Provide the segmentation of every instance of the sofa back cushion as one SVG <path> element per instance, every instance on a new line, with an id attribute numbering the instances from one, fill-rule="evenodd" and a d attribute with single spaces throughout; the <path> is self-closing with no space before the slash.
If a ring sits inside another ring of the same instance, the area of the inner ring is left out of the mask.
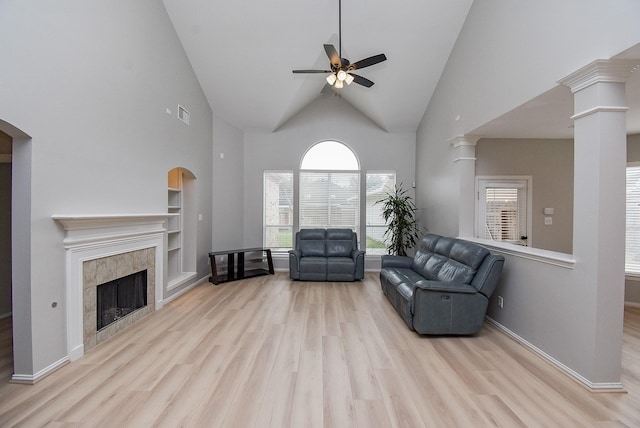
<path id="1" fill-rule="evenodd" d="M 296 233 L 296 249 L 301 251 L 302 257 L 326 257 L 326 229 L 303 229 Z"/>
<path id="2" fill-rule="evenodd" d="M 413 270 L 430 280 L 470 284 L 478 268 L 484 259 L 490 252 L 485 248 L 475 244 L 453 238 L 429 234 L 422 238 L 412 264 Z"/>
<path id="3" fill-rule="evenodd" d="M 352 251 L 357 248 L 357 235 L 350 229 L 327 229 L 326 236 L 326 245 L 327 257 L 351 257 Z"/>

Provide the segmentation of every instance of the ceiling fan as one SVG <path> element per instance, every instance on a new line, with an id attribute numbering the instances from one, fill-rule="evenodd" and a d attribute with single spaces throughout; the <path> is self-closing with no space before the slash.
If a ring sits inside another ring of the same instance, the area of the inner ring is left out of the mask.
<path id="1" fill-rule="evenodd" d="M 327 83 L 321 92 L 325 92 L 329 87 L 333 87 L 337 89 L 343 88 L 345 82 L 348 85 L 354 82 L 366 87 L 370 87 L 374 85 L 373 81 L 353 73 L 353 71 L 377 64 L 386 60 L 385 54 L 380 54 L 369 57 L 353 63 L 341 56 L 341 50 L 342 46 L 341 39 L 341 0 L 339 0 L 339 31 L 338 35 L 339 41 L 339 50 L 336 50 L 335 46 L 330 44 L 324 44 L 325 51 L 330 61 L 330 70 L 292 70 L 294 74 L 315 73 L 331 73 L 326 77 Z"/>

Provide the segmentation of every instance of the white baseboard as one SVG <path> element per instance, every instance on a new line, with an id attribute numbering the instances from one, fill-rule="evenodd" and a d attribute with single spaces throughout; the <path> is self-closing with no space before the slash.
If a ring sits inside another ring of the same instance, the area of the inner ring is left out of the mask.
<path id="1" fill-rule="evenodd" d="M 493 319 L 487 316 L 486 320 L 514 340 L 538 355 L 593 392 L 626 392 L 621 382 L 593 382 L 587 379 L 572 369 L 529 342 L 518 335 Z"/>
<path id="2" fill-rule="evenodd" d="M 36 373 L 32 375 L 24 374 L 13 374 L 11 380 L 12 383 L 29 384 L 34 384 L 45 377 L 62 367 L 70 362 L 69 358 L 70 357 L 66 356 L 61 359 Z"/>
<path id="3" fill-rule="evenodd" d="M 205 275 L 207 276 L 201 278 L 190 285 L 171 295 L 163 299 L 163 304 L 166 304 L 174 300 L 188 291 L 201 284 L 208 282 L 209 275 Z"/>
<path id="4" fill-rule="evenodd" d="M 627 307 L 640 308 L 640 303 L 634 302 L 625 301 L 624 305 Z"/>
<path id="5" fill-rule="evenodd" d="M 0 319 L 8 318 L 8 317 L 12 316 L 12 312 L 7 312 L 9 313 L 0 314 Z"/>

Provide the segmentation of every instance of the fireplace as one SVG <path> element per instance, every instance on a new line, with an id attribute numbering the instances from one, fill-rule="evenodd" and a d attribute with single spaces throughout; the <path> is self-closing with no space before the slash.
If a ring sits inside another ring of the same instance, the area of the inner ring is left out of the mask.
<path id="1" fill-rule="evenodd" d="M 147 271 L 143 270 L 105 283 L 97 285 L 97 318 L 96 329 L 99 331 L 111 324 L 121 319 L 139 309 L 147 306 Z"/>
<path id="2" fill-rule="evenodd" d="M 82 264 L 83 278 L 83 344 L 85 352 L 100 343 L 111 337 L 153 311 L 155 296 L 155 269 L 156 249 L 152 247 L 84 261 Z"/>
<path id="3" fill-rule="evenodd" d="M 173 214 L 132 214 L 83 216 L 69 215 L 57 215 L 52 217 L 64 227 L 64 244 L 66 251 L 66 296 L 68 357 L 72 361 L 78 359 L 88 350 L 163 306 L 163 280 L 166 232 L 166 220 Z M 98 329 L 98 286 L 140 272 L 144 272 L 146 291 L 141 299 L 147 304 L 125 315 L 123 309 L 129 305 L 115 305 L 110 311 L 112 322 Z"/>

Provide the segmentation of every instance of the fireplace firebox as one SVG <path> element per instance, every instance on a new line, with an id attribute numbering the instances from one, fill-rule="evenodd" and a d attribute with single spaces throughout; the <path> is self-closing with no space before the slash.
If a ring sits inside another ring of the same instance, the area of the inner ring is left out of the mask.
<path id="1" fill-rule="evenodd" d="M 97 315 L 97 332 L 131 313 L 147 305 L 147 270 L 143 270 L 105 283 L 97 285 Z"/>

